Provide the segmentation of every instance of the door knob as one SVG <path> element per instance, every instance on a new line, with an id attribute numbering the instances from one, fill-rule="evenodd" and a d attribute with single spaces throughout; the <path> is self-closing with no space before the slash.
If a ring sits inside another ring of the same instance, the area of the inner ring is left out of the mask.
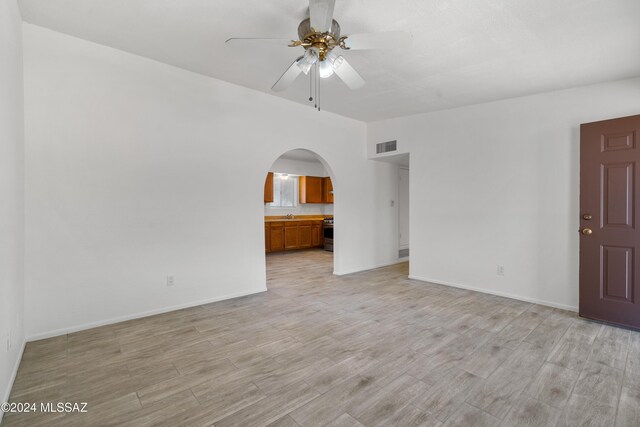
<path id="1" fill-rule="evenodd" d="M 584 235 L 590 235 L 594 232 L 589 228 L 584 228 L 579 231 Z"/>

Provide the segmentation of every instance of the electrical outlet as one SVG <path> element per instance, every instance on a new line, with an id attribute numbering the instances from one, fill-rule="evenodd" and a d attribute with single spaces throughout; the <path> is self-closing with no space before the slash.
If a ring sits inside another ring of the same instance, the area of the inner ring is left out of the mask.
<path id="1" fill-rule="evenodd" d="M 504 266 L 502 265 L 497 265 L 497 271 L 496 269 L 497 275 L 504 276 Z"/>
<path id="2" fill-rule="evenodd" d="M 174 281 L 174 276 L 167 276 L 167 280 L 166 283 L 168 287 L 174 286 L 175 282 Z"/>

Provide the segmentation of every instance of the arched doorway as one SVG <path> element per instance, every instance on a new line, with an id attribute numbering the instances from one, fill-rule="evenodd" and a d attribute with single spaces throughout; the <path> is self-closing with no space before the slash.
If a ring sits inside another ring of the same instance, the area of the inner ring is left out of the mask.
<path id="1" fill-rule="evenodd" d="M 278 286 L 295 286 L 296 281 L 333 273 L 333 255 L 338 243 L 335 238 L 334 229 L 335 178 L 327 162 L 315 152 L 305 149 L 294 149 L 284 153 L 275 160 L 268 171 L 265 181 L 264 216 L 265 224 L 265 251 L 267 274 L 267 287 L 271 289 L 273 284 L 277 280 Z"/>

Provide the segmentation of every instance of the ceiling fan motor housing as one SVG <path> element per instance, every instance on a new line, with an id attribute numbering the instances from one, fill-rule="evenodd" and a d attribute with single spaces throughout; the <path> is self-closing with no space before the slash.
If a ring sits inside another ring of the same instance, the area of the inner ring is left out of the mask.
<path id="1" fill-rule="evenodd" d="M 319 32 L 312 28 L 310 22 L 310 18 L 307 18 L 300 23 L 298 29 L 299 40 L 302 42 L 302 46 L 306 49 L 313 48 L 318 52 L 319 58 L 321 61 L 325 59 L 326 55 L 335 47 L 339 45 L 340 39 L 340 26 L 336 20 L 332 20 L 331 30 L 326 32 Z"/>

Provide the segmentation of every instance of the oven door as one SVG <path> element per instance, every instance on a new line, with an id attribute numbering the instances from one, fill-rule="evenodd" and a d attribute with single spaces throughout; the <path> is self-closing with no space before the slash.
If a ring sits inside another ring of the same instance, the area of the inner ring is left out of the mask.
<path id="1" fill-rule="evenodd" d="M 330 224 L 324 226 L 324 237 L 323 246 L 325 251 L 329 251 L 333 252 L 333 226 L 334 225 Z"/>

